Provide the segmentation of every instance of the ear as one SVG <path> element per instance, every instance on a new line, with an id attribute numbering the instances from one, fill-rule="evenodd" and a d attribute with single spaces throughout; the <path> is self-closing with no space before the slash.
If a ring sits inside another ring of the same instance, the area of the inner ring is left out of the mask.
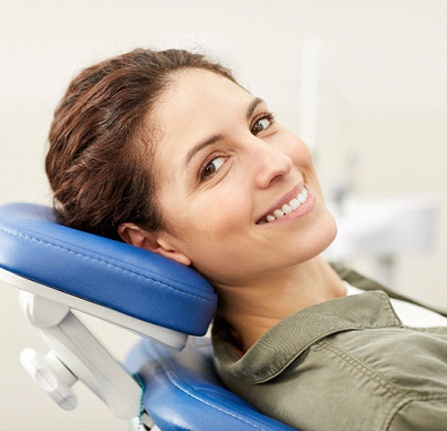
<path id="1" fill-rule="evenodd" d="M 166 236 L 163 231 L 156 231 L 154 232 L 145 230 L 133 223 L 124 223 L 118 226 L 117 232 L 124 242 L 152 252 L 156 253 L 187 266 L 191 266 L 191 260 L 184 254 L 176 250 L 165 237 Z"/>

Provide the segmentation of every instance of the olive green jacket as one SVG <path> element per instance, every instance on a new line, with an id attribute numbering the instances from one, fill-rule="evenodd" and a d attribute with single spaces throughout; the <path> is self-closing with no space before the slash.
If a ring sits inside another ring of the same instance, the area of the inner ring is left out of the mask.
<path id="1" fill-rule="evenodd" d="M 217 319 L 213 329 L 213 339 L 216 368 L 222 379 L 231 390 L 247 400 L 266 414 L 303 431 L 401 431 L 447 431 L 447 327 L 423 329 L 405 327 L 395 313 L 388 296 L 407 300 L 353 271 L 334 265 L 340 276 L 351 284 L 368 292 L 336 299 L 312 306 L 291 315 L 269 330 L 241 357 L 235 352 L 224 321 Z"/>

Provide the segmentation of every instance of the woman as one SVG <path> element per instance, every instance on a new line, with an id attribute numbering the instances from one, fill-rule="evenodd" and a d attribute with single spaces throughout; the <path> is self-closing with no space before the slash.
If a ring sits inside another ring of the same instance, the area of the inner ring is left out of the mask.
<path id="1" fill-rule="evenodd" d="M 85 69 L 73 80 L 56 111 L 49 138 L 50 146 L 46 166 L 60 220 L 68 225 L 124 241 L 194 267 L 211 281 L 220 299 L 213 332 L 217 370 L 229 387 L 266 413 L 302 430 L 445 430 L 447 422 L 447 319 L 432 311 L 388 297 L 383 291 L 363 292 L 354 286 L 378 290 L 379 286 L 354 273 L 329 265 L 320 256 L 336 236 L 336 224 L 326 207 L 309 150 L 301 140 L 278 123 L 264 101 L 242 88 L 227 69 L 196 54 L 175 50 L 164 51 L 136 50 Z"/>

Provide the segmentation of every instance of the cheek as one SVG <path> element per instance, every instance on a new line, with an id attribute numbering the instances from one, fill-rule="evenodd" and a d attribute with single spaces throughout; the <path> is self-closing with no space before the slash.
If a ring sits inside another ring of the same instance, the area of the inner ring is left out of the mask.
<path id="1" fill-rule="evenodd" d="M 296 137 L 295 145 L 291 148 L 290 157 L 292 158 L 294 165 L 303 170 L 307 176 L 306 181 L 311 181 L 321 194 L 321 189 L 319 181 L 318 174 L 315 168 L 313 156 L 308 146 L 300 139 Z"/>
<path id="2" fill-rule="evenodd" d="M 250 214 L 250 203 L 246 200 L 240 186 L 236 184 L 225 188 L 225 190 L 215 190 L 206 194 L 205 198 L 198 202 L 193 212 L 195 213 L 195 219 L 201 219 L 203 224 L 197 226 L 199 230 L 205 230 L 207 234 L 215 236 L 217 241 L 223 239 L 228 236 L 233 232 L 239 230 L 243 223 Z"/>
<path id="3" fill-rule="evenodd" d="M 301 165 L 309 169 L 314 170 L 314 166 L 312 154 L 308 146 L 298 137 L 293 137 L 295 138 L 293 144 L 290 149 L 290 156 L 295 164 Z"/>
<path id="4" fill-rule="evenodd" d="M 216 243 L 222 243 L 229 240 L 234 232 L 240 232 L 242 226 L 250 213 L 249 203 L 243 197 L 241 187 L 236 184 L 230 184 L 226 188 L 215 188 L 192 199 L 177 199 L 175 205 L 165 199 L 164 206 L 164 220 L 169 231 L 174 235 L 182 239 L 184 243 L 200 252 L 206 251 L 208 247 L 215 247 Z"/>
<path id="5" fill-rule="evenodd" d="M 303 141 L 296 135 L 287 129 L 283 129 L 278 137 L 277 145 L 279 150 L 291 158 L 295 166 L 303 168 L 307 170 L 314 170 L 313 158 L 311 152 L 309 148 L 304 141 Z"/>

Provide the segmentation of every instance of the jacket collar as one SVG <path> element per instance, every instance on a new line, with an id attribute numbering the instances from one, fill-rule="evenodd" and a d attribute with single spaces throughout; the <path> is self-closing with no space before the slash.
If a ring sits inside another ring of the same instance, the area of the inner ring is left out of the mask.
<path id="1" fill-rule="evenodd" d="M 395 312 L 387 295 L 379 290 L 335 299 L 311 306 L 289 316 L 267 331 L 243 356 L 239 357 L 226 336 L 227 332 L 223 321 L 219 322 L 219 328 L 214 332 L 215 342 L 215 349 L 219 349 L 218 357 L 227 363 L 230 373 L 240 378 L 253 383 L 262 383 L 275 377 L 283 371 L 287 366 L 301 355 L 313 344 L 330 335 L 345 331 L 394 327 L 402 327 L 402 323 Z"/>

